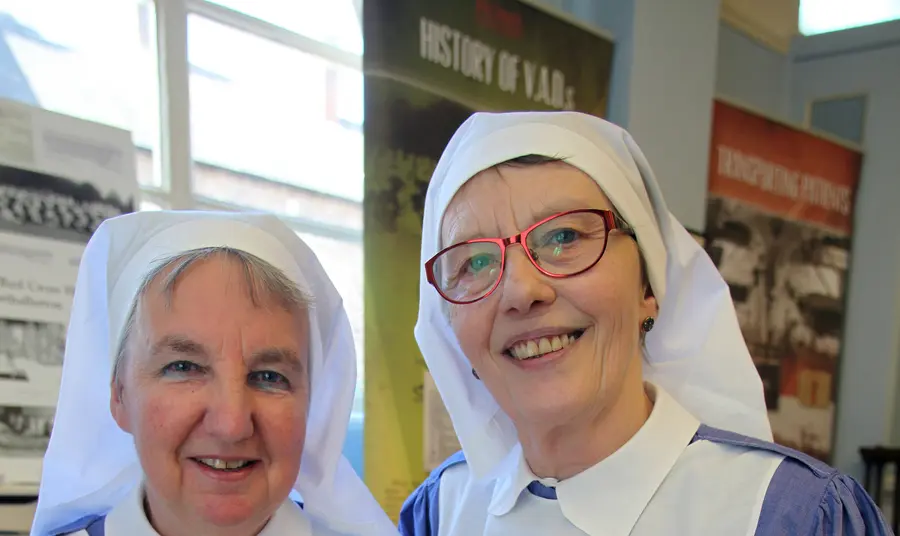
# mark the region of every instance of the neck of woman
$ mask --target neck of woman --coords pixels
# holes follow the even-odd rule
[[[635,381],[626,378],[619,393],[606,393],[611,399],[599,410],[564,422],[545,425],[531,423],[524,426],[517,426],[524,456],[533,473],[540,478],[553,478],[561,481],[576,475],[604,460],[628,442],[647,421],[654,403],[645,391],[640,373]]]
[[[240,524],[228,527],[213,527],[194,519],[188,520],[184,519],[162,506],[162,502],[153,499],[146,489],[142,487],[142,504],[143,512],[148,522],[157,534],[161,536],[175,536],[214,533],[218,536],[241,535],[258,535],[268,523],[270,519],[266,519],[263,523]]]

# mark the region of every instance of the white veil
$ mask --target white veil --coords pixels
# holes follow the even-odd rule
[[[109,401],[111,365],[125,319],[142,279],[161,258],[200,247],[227,246],[248,252],[273,264],[313,298],[310,319],[311,396],[305,444],[300,471],[293,489],[303,497],[305,513],[317,523],[343,533],[363,535],[396,534],[396,529],[341,453],[353,401],[356,376],[355,351],[349,322],[341,298],[311,250],[277,217],[262,214],[195,212],[137,212],[105,221],[92,237],[81,260],[68,332],[57,413],[46,456],[32,535],[43,535],[85,517],[108,512],[139,483],[142,474],[132,437],[118,428],[110,413]]]
[[[453,135],[436,168],[426,196],[421,253],[419,317],[415,329],[415,337],[450,415],[470,467],[477,477],[487,476],[518,442],[513,424],[481,382],[475,379],[448,321],[442,299],[426,280],[424,263],[441,249],[440,225],[447,206],[460,187],[476,173],[513,158],[531,154],[560,158],[588,174],[597,182],[626,221],[635,229],[641,252],[647,264],[650,282],[661,308],[654,330],[647,335],[644,377],[664,389],[705,424],[766,440],[772,439],[761,383],[743,338],[727,286],[707,254],[669,212],[648,162],[627,131],[596,117],[574,112],[475,113]]]

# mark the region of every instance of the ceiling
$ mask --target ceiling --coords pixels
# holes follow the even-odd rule
[[[787,52],[793,37],[798,34],[799,0],[722,0],[721,11],[721,17],[731,25],[767,45],[781,52]]]

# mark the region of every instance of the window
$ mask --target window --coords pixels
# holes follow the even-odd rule
[[[900,0],[856,0],[850,7],[845,0],[801,0],[799,15],[799,28],[802,35],[812,35],[874,24],[894,20],[900,18]]]
[[[18,101],[57,112],[125,129],[132,132],[137,151],[139,180],[144,185],[161,187],[160,175],[154,172],[152,155],[158,136],[155,32],[153,4],[148,1],[122,0],[0,0],[0,97]]]
[[[329,0],[325,2],[317,0],[211,0],[211,2],[279,26],[291,31],[354,54],[361,55],[363,51],[363,41],[361,28],[362,0]]]
[[[357,360],[357,386],[354,403],[354,413],[362,413],[363,409],[364,343],[363,309],[364,305],[363,286],[363,249],[361,239],[353,240],[341,240],[298,231],[298,236],[312,249],[343,299],[348,315],[355,342],[355,348]]]
[[[195,174],[195,189],[200,196],[294,216],[308,214],[306,199],[311,196],[328,207],[319,207],[316,216],[333,222],[343,221],[347,216],[340,199],[359,204],[363,194],[362,134],[361,130],[362,74],[330,64],[326,60],[197,16],[189,17],[189,38],[192,150],[196,165],[208,171]],[[213,168],[239,173],[231,176],[212,173]],[[335,198],[334,208],[325,198]]]
[[[809,126],[817,130],[828,133],[856,144],[862,144],[865,124],[866,104],[866,95],[856,95],[854,96],[843,96],[820,99],[811,102],[809,108]]]

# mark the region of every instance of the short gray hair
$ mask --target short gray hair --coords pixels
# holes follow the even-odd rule
[[[162,290],[169,305],[171,301],[177,281],[191,265],[215,257],[224,257],[239,264],[243,272],[252,303],[256,306],[260,306],[264,298],[273,298],[285,309],[291,311],[305,309],[312,305],[312,297],[308,295],[280,270],[265,260],[244,251],[228,247],[205,247],[176,254],[164,259],[145,276],[140,285],[131,306],[120,336],[112,371],[113,382],[118,383],[120,369],[125,357],[127,342],[135,327],[137,310],[141,300],[152,283],[165,271],[171,269],[162,281]]]

